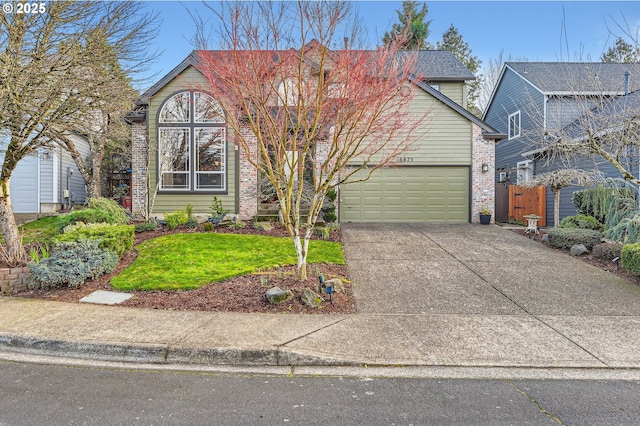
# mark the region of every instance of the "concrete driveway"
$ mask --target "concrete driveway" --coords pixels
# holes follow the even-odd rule
[[[357,308],[359,313],[427,314],[609,316],[640,316],[640,288],[613,275],[498,226],[414,224],[345,224],[343,228],[345,254],[355,286]]]

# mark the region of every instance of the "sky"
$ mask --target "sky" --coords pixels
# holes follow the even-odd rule
[[[428,11],[427,20],[431,20],[429,40],[433,45],[453,23],[476,56],[486,65],[503,53],[503,58],[524,59],[531,61],[598,61],[602,53],[615,42],[615,37],[623,34],[618,25],[628,26],[634,32],[640,27],[640,5],[635,1],[427,1]],[[146,1],[146,10],[158,12],[162,21],[159,35],[149,49],[163,51],[158,60],[150,69],[148,75],[154,74],[153,83],[177,66],[195,48],[192,40],[195,32],[192,18],[188,12],[205,15],[210,13],[200,0],[166,1]],[[401,1],[352,1],[367,29],[369,47],[374,48],[397,19],[395,11],[401,9]]]

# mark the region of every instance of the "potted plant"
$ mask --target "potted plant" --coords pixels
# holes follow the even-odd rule
[[[491,218],[491,212],[488,206],[484,206],[480,212],[479,213],[480,223],[484,225],[486,225],[490,224]]]

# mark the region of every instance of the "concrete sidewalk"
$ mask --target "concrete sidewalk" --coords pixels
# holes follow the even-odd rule
[[[345,252],[354,284],[358,315],[307,315],[247,314],[165,311],[1,297],[0,302],[0,350],[91,359],[169,364],[302,366],[311,365],[427,366],[640,369],[640,287],[497,226],[463,225],[379,225],[344,225]]]

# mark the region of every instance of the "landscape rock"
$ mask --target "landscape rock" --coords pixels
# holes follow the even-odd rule
[[[309,307],[314,308],[318,307],[324,300],[320,295],[316,293],[312,290],[307,288],[304,291],[301,297],[302,303]]]
[[[278,304],[291,299],[293,297],[293,293],[289,290],[283,290],[278,287],[274,287],[266,291],[265,296],[269,303],[274,304]]]
[[[332,287],[334,293],[335,292],[343,294],[346,292],[345,289],[344,283],[339,279],[338,278],[334,278],[326,281],[321,285],[322,289],[326,289],[327,285],[328,286]]]
[[[255,229],[258,230],[267,231],[271,231],[273,228],[272,224],[269,222],[256,222],[254,225]]]
[[[548,242],[549,238],[548,234],[544,234],[543,236],[542,234],[542,241],[544,242]]]
[[[579,256],[588,253],[588,251],[587,247],[583,244],[577,244],[572,246],[570,250],[570,254],[573,256]]]

